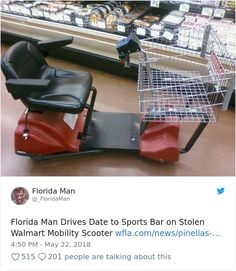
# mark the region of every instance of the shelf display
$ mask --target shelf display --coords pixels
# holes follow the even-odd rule
[[[167,15],[164,19],[163,17],[162,23],[165,27],[175,29],[179,27],[182,23],[184,21],[184,17],[182,16],[178,16],[171,14]]]
[[[225,41],[227,49],[232,56],[236,57],[235,46],[235,26],[234,19],[216,18],[213,11],[214,7],[219,10],[219,1],[211,8],[212,17],[204,15],[207,12],[202,7],[198,8],[198,12],[190,8],[189,12],[178,10],[181,1],[175,1],[171,1],[167,4],[161,3],[159,8],[151,8],[149,1],[131,1],[127,2],[121,1],[97,1],[91,2],[87,1],[42,1],[38,0],[34,1],[5,0],[1,2],[1,11],[5,13],[23,16],[29,18],[55,22],[61,24],[74,26],[79,28],[87,28],[105,32],[124,35],[128,35],[131,31],[135,31],[139,38],[155,37],[164,39],[171,43],[175,43],[180,48],[193,50],[199,52],[202,46],[205,29],[209,23],[216,30],[220,37]],[[222,5],[228,9],[233,7],[231,1],[223,1]],[[171,4],[175,2],[175,6]]]
[[[206,26],[209,20],[209,17],[200,15],[198,14],[190,13],[185,15],[185,20],[179,29],[179,33],[177,43],[180,47],[199,51],[201,48],[203,40],[205,29]]]
[[[101,29],[103,30],[114,31],[116,30],[116,23],[119,18],[121,18],[132,10],[132,6],[126,3],[120,5],[116,2],[107,2],[105,3],[100,5],[91,10],[90,17],[90,24],[87,26],[89,27]]]
[[[219,20],[212,18],[209,22],[210,24],[217,33],[220,39],[224,41],[228,52],[231,56],[235,56],[236,58],[236,46],[235,48],[236,33],[235,24],[232,19],[228,19],[220,20],[220,23]]]

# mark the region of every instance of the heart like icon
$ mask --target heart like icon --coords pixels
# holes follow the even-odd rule
[[[46,259],[46,253],[39,253],[38,256],[38,258],[42,261]]]
[[[11,256],[14,261],[18,261],[18,260],[20,256],[20,254],[18,253],[12,253]]]

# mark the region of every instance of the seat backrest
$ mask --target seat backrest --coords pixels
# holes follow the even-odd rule
[[[25,78],[29,78],[36,79],[40,73],[41,69],[47,64],[43,56],[36,46],[29,42],[25,41],[20,41],[11,46],[3,56],[1,60],[1,68],[7,80],[10,79]]]

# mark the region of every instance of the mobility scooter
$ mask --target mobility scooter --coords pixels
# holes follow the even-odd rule
[[[190,77],[185,73],[172,73],[168,71],[162,72],[154,66],[156,59],[149,55],[148,48],[150,44],[156,44],[156,41],[145,41],[143,50],[137,37],[133,32],[126,38],[121,40],[116,46],[119,54],[119,58],[129,65],[129,54],[139,52],[140,58],[138,90],[140,106],[140,113],[111,113],[97,112],[94,108],[97,90],[92,85],[92,76],[87,72],[66,70],[50,67],[44,58],[56,48],[70,44],[72,40],[71,36],[63,39],[44,41],[39,41],[36,45],[27,41],[20,41],[11,46],[3,56],[1,62],[1,67],[6,79],[6,87],[14,99],[20,99],[27,108],[20,118],[15,133],[15,150],[16,154],[30,157],[39,160],[60,157],[74,156],[104,151],[108,149],[114,150],[118,149],[138,151],[140,155],[153,160],[173,162],[178,161],[180,153],[188,151],[197,139],[211,118],[211,106],[205,107],[203,112],[203,106],[213,94],[215,104],[221,104],[223,99],[219,100],[218,94],[222,97],[226,92],[225,81],[229,82],[229,77],[223,78],[222,74],[210,84],[205,81],[201,83],[196,75]],[[180,149],[178,145],[179,130],[180,122],[190,118],[199,120],[200,124],[184,149]],[[215,81],[217,81],[218,95],[216,92]],[[196,101],[198,96],[202,106]],[[154,49],[153,53],[158,55]],[[208,93],[205,92],[206,85]],[[194,91],[190,90],[194,87]]]

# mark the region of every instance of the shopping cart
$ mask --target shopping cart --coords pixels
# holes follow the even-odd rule
[[[234,87],[235,73],[234,61],[227,52],[225,44],[218,37],[214,30],[213,31],[208,25],[204,32],[202,45],[198,52],[179,47],[177,38],[175,42],[170,42],[167,35],[159,37],[154,37],[146,39],[141,42],[142,49],[139,53],[138,91],[139,105],[142,122],[148,126],[151,122],[158,123],[179,123],[183,122],[187,123],[194,122],[200,123],[187,144],[185,148],[179,150],[182,153],[189,151],[200,135],[208,123],[216,122],[221,110],[227,110],[229,101]]]

